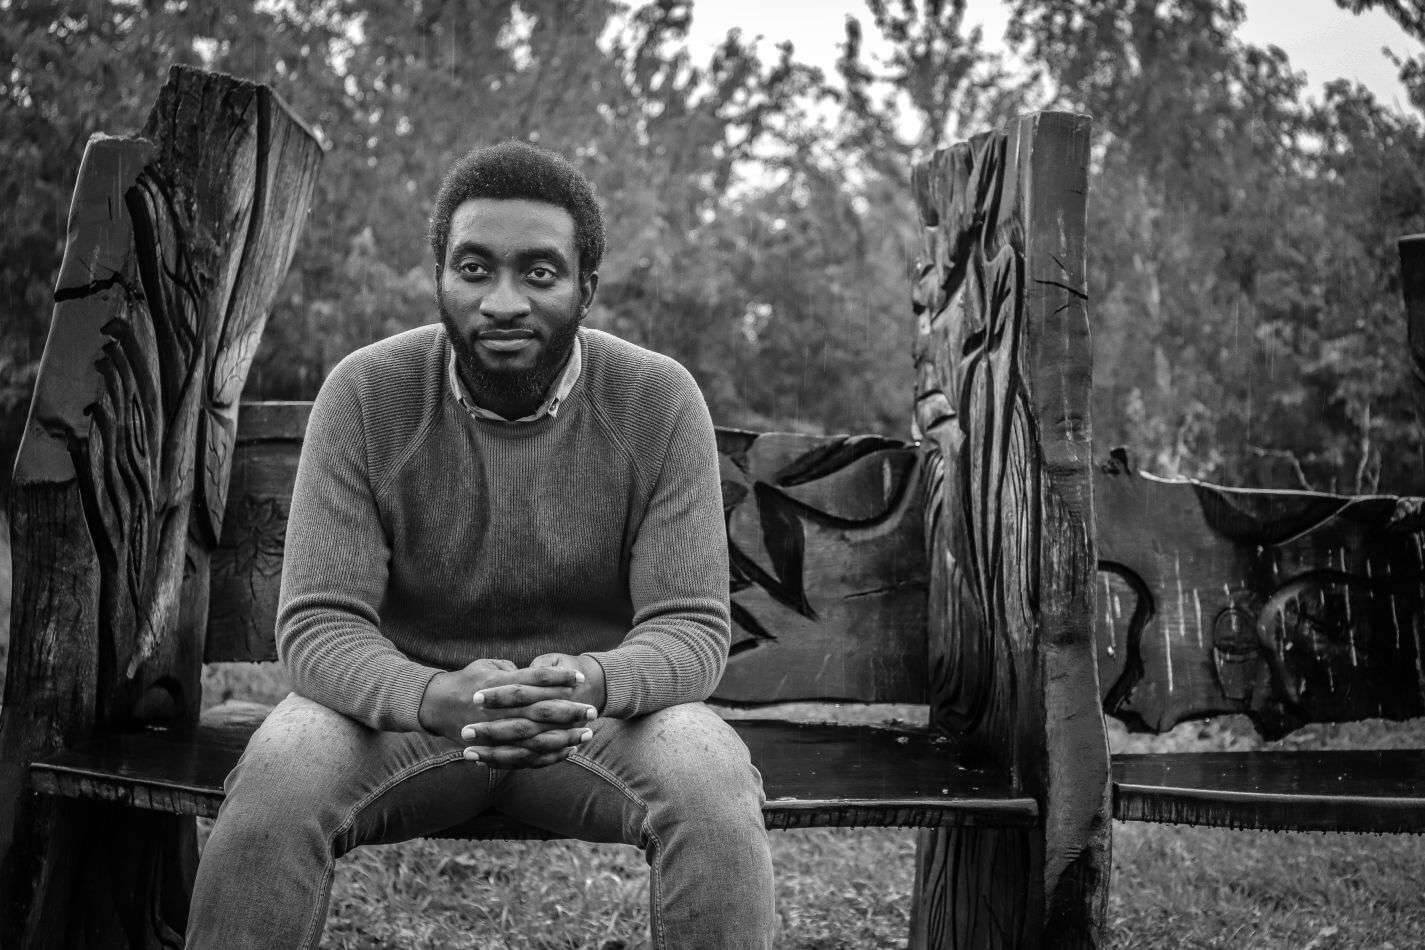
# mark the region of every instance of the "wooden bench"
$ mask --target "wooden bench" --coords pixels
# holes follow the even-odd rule
[[[922,306],[920,444],[869,436],[815,437],[719,430],[736,635],[718,701],[752,707],[798,700],[930,704],[943,731],[758,719],[736,722],[766,780],[768,827],[907,826],[923,828],[912,938],[918,947],[1094,946],[1101,927],[1107,881],[1109,766],[1094,677],[1087,333],[1082,267],[1089,124],[1082,116],[1032,115],[940,158],[917,179],[947,216],[928,272],[992,288],[993,309],[961,318]],[[51,330],[15,474],[11,518],[15,566],[11,648],[0,734],[0,943],[8,947],[178,945],[196,860],[194,816],[216,813],[223,778],[264,711],[224,705],[199,716],[202,663],[270,659],[286,507],[308,405],[237,403],[273,295],[288,265],[312,191],[321,152],[298,120],[265,87],[175,67],[140,138],[91,140],[78,177]],[[543,836],[493,814],[448,833],[463,837]],[[992,260],[952,236],[973,223],[997,249]],[[951,432],[949,406],[983,397],[989,403]],[[978,346],[985,358],[967,371],[960,356]],[[972,164],[982,175],[968,193],[962,172]]]

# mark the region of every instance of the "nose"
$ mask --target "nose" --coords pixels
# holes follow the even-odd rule
[[[481,300],[480,311],[483,316],[496,321],[507,321],[517,319],[528,314],[531,308],[527,298],[516,285],[515,280],[507,277],[499,278]]]

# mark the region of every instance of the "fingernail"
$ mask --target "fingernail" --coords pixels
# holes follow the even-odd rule
[[[577,683],[582,683],[586,682],[586,678],[584,674],[580,671],[576,671],[575,675],[575,679]]]
[[[474,693],[472,697],[472,702],[476,705],[483,705],[485,698],[483,691]]]
[[[592,739],[593,735],[592,730],[585,729],[581,735],[580,740],[581,743],[586,742]]]
[[[479,753],[472,749],[468,748],[464,750],[464,757],[468,760],[477,762],[480,761]]]
[[[476,730],[472,727],[465,727],[460,734],[462,739],[469,741],[475,739],[476,735]]]
[[[597,711],[592,707],[588,707],[585,712],[585,719],[592,720],[597,718]]]

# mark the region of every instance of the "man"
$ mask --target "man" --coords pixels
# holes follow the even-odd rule
[[[359,844],[390,842],[441,831],[491,809],[567,836],[640,845],[651,865],[652,944],[671,948],[770,946],[774,917],[760,778],[736,734],[700,701],[713,691],[725,663],[730,636],[726,549],[713,430],[705,403],[687,370],[667,358],[580,325],[595,295],[605,236],[589,183],[561,158],[524,144],[506,143],[470,152],[450,170],[437,196],[430,232],[441,321],[358,350],[333,369],[314,404],[292,498],[278,621],[278,646],[296,687],[258,730],[226,784],[227,797],[201,859],[189,927],[190,947],[315,947],[321,937],[334,859]]]

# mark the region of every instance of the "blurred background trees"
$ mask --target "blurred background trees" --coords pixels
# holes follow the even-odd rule
[[[733,31],[711,55],[695,55],[687,40],[693,1],[535,0],[82,0],[0,0],[0,209],[0,448],[6,480],[46,332],[72,183],[89,133],[135,131],[172,62],[200,64],[272,84],[330,147],[310,221],[251,375],[246,398],[311,398],[331,365],[358,345],[435,319],[425,221],[442,169],[469,146],[513,136],[572,155],[596,183],[609,218],[609,250],[592,324],[678,357],[696,374],[721,425],[817,431],[908,432],[911,328],[906,275],[920,243],[906,175],[911,157],[1036,107],[1083,109],[1095,117],[1089,284],[1096,349],[1096,435],[1100,445],[1129,444],[1147,469],[1240,484],[1425,493],[1425,447],[1410,408],[1394,238],[1425,228],[1425,55],[1396,61],[1416,112],[1387,108],[1362,87],[1339,82],[1310,99],[1283,52],[1239,40],[1243,11],[1238,0],[1012,0],[1007,55],[966,24],[963,0],[867,0],[865,13],[846,22],[846,43],[832,75],[802,64],[791,46],[767,48]],[[1425,20],[1408,0],[1336,0],[1345,9],[1383,8],[1414,41],[1425,40]]]

